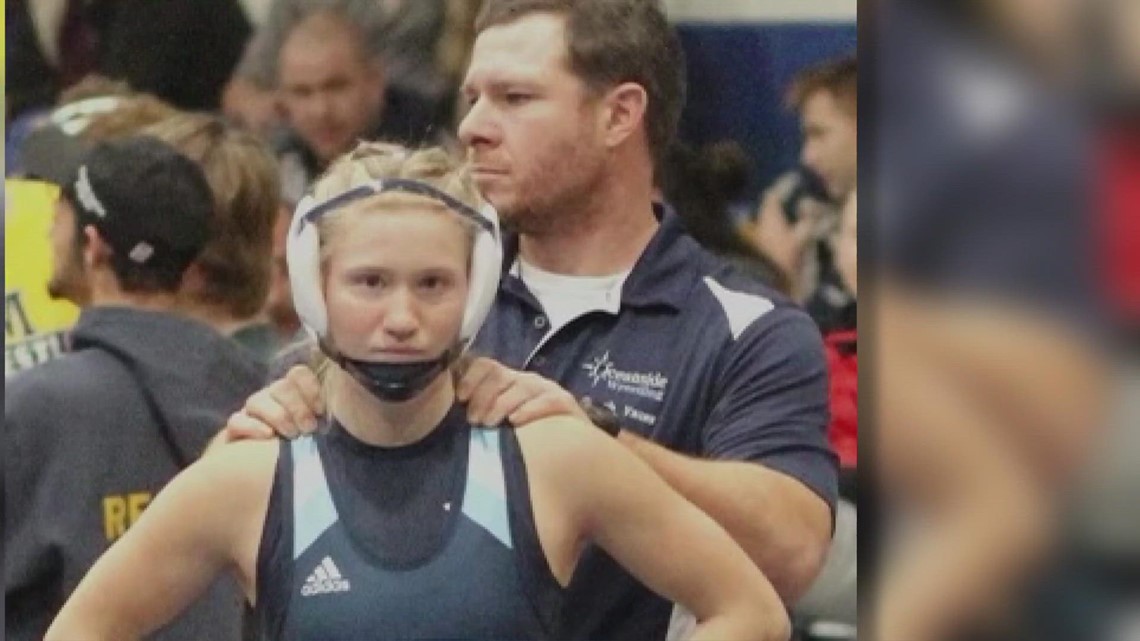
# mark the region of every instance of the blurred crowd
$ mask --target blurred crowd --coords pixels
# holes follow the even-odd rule
[[[214,169],[220,197],[230,201],[233,221],[216,221],[211,231],[220,247],[204,255],[200,288],[244,287],[248,300],[225,307],[223,300],[207,301],[195,314],[252,349],[263,362],[297,334],[284,265],[283,242],[292,207],[329,162],[362,139],[455,146],[455,126],[464,111],[456,96],[463,52],[469,48],[476,2],[378,2],[374,0],[280,0],[260,7],[262,23],[255,31],[243,7],[234,2],[197,2],[194,12],[173,2],[139,12],[124,4],[68,2],[20,5],[9,7],[7,173],[17,198],[5,224],[31,242],[18,248],[32,254],[53,208],[44,186],[63,183],[67,168],[95,143],[127,136],[188,111],[215,114],[200,123],[196,153],[214,160],[224,137],[240,137],[249,145],[261,145],[274,160],[236,156]],[[856,64],[853,56],[804,69],[787,92],[787,109],[803,118],[802,163],[777,180],[743,221],[731,214],[751,178],[749,160],[739,145],[729,140],[698,148],[676,141],[659,178],[660,196],[682,216],[699,242],[810,308],[834,350],[838,415],[836,437],[846,464],[855,462],[855,294]],[[59,301],[88,305],[81,277],[56,257],[44,299],[34,286],[48,255],[8,261],[22,298],[13,302],[26,320],[23,336],[9,331],[8,374],[50,357],[66,346],[60,332],[75,315]],[[179,35],[210,32],[211,39],[176,39],[155,24],[180,20]],[[255,194],[234,193],[254,174],[263,184]],[[264,203],[272,189],[280,205],[269,212]],[[137,56],[138,51],[179,53]]]
[[[1140,483],[1136,476],[1136,328],[1140,326],[1140,4],[1130,0],[879,0],[860,3],[860,47],[875,57],[873,92],[859,91],[856,56],[822,56],[798,69],[782,100],[802,130],[797,162],[748,200],[756,168],[738,141],[674,142],[656,172],[656,198],[674,210],[701,245],[804,307],[820,329],[829,372],[829,441],[840,461],[840,494],[831,549],[814,586],[792,607],[799,639],[855,638],[857,507],[872,488],[857,480],[859,416],[875,428],[876,564],[864,618],[873,639],[1140,639],[1132,585],[1140,576]],[[303,337],[291,300],[284,247],[293,208],[330,162],[364,139],[440,145],[462,154],[457,129],[467,107],[459,88],[475,36],[479,0],[18,0],[6,5],[6,377],[24,376],[85,340],[117,345],[139,380],[174,367],[223,380],[207,414],[188,418],[156,400],[163,422],[187,421],[189,437],[158,444],[192,460],[244,397],[261,388],[278,352]],[[107,317],[108,335],[72,331],[81,310],[116,304],[110,257],[138,247],[109,233],[106,256],[77,236],[75,221],[57,213],[59,193],[91,147],[140,133],[159,138],[200,167],[214,203],[195,229],[169,229],[169,247],[150,248],[177,277],[167,282],[141,282],[151,308],[178,320],[142,330]],[[861,235],[872,251],[863,287],[874,302],[873,380],[858,404],[857,190],[875,223]],[[114,541],[150,499],[123,493],[103,505],[106,540]],[[133,354],[129,345],[144,330],[197,353],[192,363],[169,353]],[[859,124],[870,149],[862,183],[857,174]],[[859,95],[873,99],[873,122],[858,118]]]
[[[53,453],[29,478],[5,478],[6,488],[33,487],[56,474],[63,487],[73,475],[58,470],[120,450],[151,474],[169,477],[171,463],[146,463],[146,447],[173,451],[174,469],[193,460],[239,402],[262,385],[280,352],[304,337],[292,305],[284,248],[293,208],[331,162],[363,140],[385,140],[413,146],[440,145],[462,155],[456,129],[467,108],[459,89],[470,53],[480,0],[192,0],[156,3],[91,0],[11,1],[6,8],[6,376],[21,380],[10,396],[5,426],[87,423],[107,414],[117,421],[147,423],[125,408],[138,404],[163,428],[163,443],[149,443],[146,435],[120,435],[111,443],[62,445],[15,437],[15,449],[36,456]],[[799,120],[804,136],[800,159],[739,214],[755,169],[743,147],[732,139],[701,145],[675,140],[656,174],[656,198],[681,216],[688,231],[705,247],[812,312],[824,339],[831,382],[830,440],[842,463],[843,497],[828,567],[797,613],[803,638],[818,621],[838,627],[828,638],[854,638],[857,427],[856,254],[857,68],[853,51],[838,60],[822,55],[799,70],[783,98],[786,113]],[[157,150],[135,150],[137,134],[160,139],[201,168],[214,202],[210,215],[191,226],[185,221],[154,231],[142,212],[119,227],[100,228],[98,240],[83,236],[86,213],[59,207],[60,199],[83,203],[84,193],[70,182],[84,158],[97,146],[120,143],[141,165],[169,163]],[[32,557],[9,560],[6,574],[9,633],[18,636],[46,625],[33,603],[52,603],[80,577],[65,576],[62,586],[28,584],[48,561]],[[167,194],[163,185],[134,184],[109,156],[104,176],[89,176],[103,200],[127,199],[141,189],[172,209],[189,206],[192,196]],[[107,544],[123,534],[152,496],[126,493],[104,497],[103,529]],[[116,355],[132,375],[119,383],[105,364],[75,361],[64,376],[39,367],[65,353],[95,347]],[[50,389],[66,390],[85,379],[100,379],[116,392],[90,408],[64,400],[48,413]],[[6,539],[8,549],[27,550],[45,531],[25,524]],[[115,316],[115,306],[126,304],[155,313],[152,317]],[[165,240],[156,246],[135,240],[145,227]],[[102,549],[81,550],[77,566],[90,565]],[[209,599],[234,598],[219,587]]]
[[[186,111],[215,114],[198,134],[197,154],[215,159],[228,147],[221,139],[240,135],[249,145],[260,144],[274,160],[236,156],[212,170],[222,198],[229,201],[232,219],[213,223],[217,246],[202,256],[201,288],[243,290],[246,301],[200,300],[191,313],[251,349],[263,363],[298,334],[284,263],[284,236],[294,205],[329,162],[361,140],[387,140],[411,145],[442,144],[458,149],[454,130],[464,111],[457,91],[472,38],[477,1],[378,2],[374,0],[281,0],[253,6],[229,0],[139,9],[126,4],[93,2],[15,3],[9,11],[6,170],[15,198],[5,226],[20,236],[21,260],[9,260],[10,308],[25,322],[21,332],[9,331],[6,370],[10,374],[65,350],[64,330],[87,300],[78,266],[51,259],[42,239],[52,206],[49,186],[63,183],[69,167],[94,143],[124,137]],[[802,162],[777,180],[743,218],[732,214],[752,177],[750,161],[740,145],[730,140],[700,147],[675,141],[658,179],[661,198],[673,206],[697,241],[808,307],[824,331],[835,372],[836,415],[834,435],[847,465],[855,463],[855,215],[857,69],[853,57],[818,61],[787,88],[786,108],[803,120]],[[277,192],[279,204],[267,222],[264,203],[268,189]],[[264,183],[255,194],[236,193],[251,177]],[[176,19],[182,25],[177,31],[160,27]],[[47,292],[34,281],[48,277]],[[211,38],[190,38],[196,29]]]

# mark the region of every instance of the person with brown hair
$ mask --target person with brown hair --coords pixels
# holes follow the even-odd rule
[[[112,97],[99,92],[110,89],[105,82],[87,82],[72,88],[95,93],[58,109],[54,122],[28,138],[28,173],[55,183],[65,180],[69,168],[96,142],[124,137],[133,133],[144,133],[165,140],[204,168],[217,202],[210,229],[210,241],[187,274],[179,298],[185,311],[252,350],[264,363],[269,360],[281,342],[262,314],[269,287],[273,227],[280,200],[279,174],[276,161],[266,145],[253,135],[206,114],[182,114],[146,93]],[[68,299],[81,307],[87,305],[86,278],[79,255],[57,254],[48,290],[53,297]]]
[[[267,2],[265,20],[251,37],[237,66],[223,93],[222,106],[226,115],[257,131],[270,131],[282,117],[278,83],[279,53],[298,18],[322,10],[336,10],[344,13],[352,23],[360,27],[363,44],[369,53],[384,60],[386,77],[389,85],[429,98],[441,97],[448,92],[447,85],[453,78],[442,73],[445,69],[437,60],[436,50],[452,27],[454,2],[446,0],[389,1],[373,0],[272,0]],[[468,29],[473,18],[472,14],[467,21]]]
[[[64,185],[74,171],[84,154],[99,142],[125,138],[152,124],[179,113],[175,108],[149,94],[131,92],[125,85],[97,76],[89,76],[65,93],[59,106],[46,116],[46,121],[30,132],[20,147],[20,172],[29,180],[45,182],[57,187]],[[81,308],[89,304],[90,294],[78,247],[68,247],[66,251],[57,252],[53,257],[46,288],[50,299],[70,302]],[[14,264],[14,270],[23,267]]]
[[[320,2],[291,11],[282,28],[275,72],[277,88],[287,127],[273,136],[282,171],[282,187],[285,201],[292,204],[297,202],[314,179],[338,156],[351,150],[358,140],[383,140],[405,144],[423,144],[440,140],[440,114],[437,107],[421,96],[391,84],[384,58],[367,39],[373,22],[384,19],[378,3],[359,2],[350,7],[337,2]]]
[[[828,389],[821,337],[812,320],[786,298],[701,249],[686,233],[679,217],[653,205],[654,181],[674,135],[686,91],[681,45],[657,3],[646,0],[492,0],[484,4],[475,28],[478,33],[462,92],[470,108],[459,129],[479,189],[517,235],[509,237],[502,284],[475,348],[497,360],[476,359],[456,390],[474,423],[523,425],[550,414],[578,413],[577,400],[584,397],[616,414],[619,441],[725,529],[772,582],[786,603],[793,603],[813,579],[829,544],[837,483],[836,460],[826,441]],[[571,583],[565,618],[569,638],[658,639],[682,632],[692,617],[638,582],[602,550],[588,546]],[[290,435],[316,424],[304,385],[314,374],[300,366],[252,398],[230,422],[232,433],[263,434],[268,426]]]
[[[732,217],[731,204],[740,199],[747,184],[751,167],[744,151],[736,141],[722,141],[696,149],[677,142],[672,146],[663,171],[658,179],[661,199],[675,210],[685,223],[686,230],[706,249],[784,294],[791,294],[791,281],[781,267],[752,243]]]
[[[842,203],[849,192],[855,187],[857,171],[857,109],[858,87],[856,57],[848,56],[806,69],[797,75],[788,92],[787,101],[789,106],[800,115],[804,137],[801,159],[802,164],[821,178],[834,202]]]
[[[202,114],[185,114],[159,122],[143,132],[165,141],[202,166],[214,194],[216,205],[210,228],[210,239],[188,272],[179,297],[188,312],[249,349],[263,361],[268,362],[279,346],[279,340],[262,313],[271,281],[272,233],[279,206],[280,192],[277,164],[269,150],[254,134],[229,125],[219,117]]]
[[[292,218],[292,213],[286,206],[280,206],[278,212],[273,231],[272,254],[272,273],[268,295],[264,309],[264,313],[275,333],[279,345],[286,345],[303,337],[300,321],[294,308],[289,282],[286,254],[286,246],[288,231]]]
[[[64,181],[50,238],[57,256],[78,256],[89,299],[69,337],[69,350],[60,357],[7,379],[4,397],[4,529],[5,638],[17,641],[40,639],[63,603],[95,560],[130,528],[159,489],[199,455],[217,426],[264,380],[264,368],[229,339],[183,313],[178,298],[186,272],[209,240],[215,200],[201,167],[169,145],[149,136],[133,136],[97,144]],[[201,602],[154,638],[169,640],[200,639],[235,640],[240,633],[240,612],[232,586],[218,584]]]
[[[50,641],[127,641],[145,636],[191,602],[216,575],[231,570],[259,611],[263,634],[272,639],[563,639],[562,604],[587,542],[599,545],[652,588],[684,604],[699,617],[694,640],[782,641],[788,634],[787,617],[773,588],[717,524],[684,499],[606,432],[578,417],[545,418],[517,431],[474,425],[463,415],[451,369],[476,335],[497,291],[502,251],[497,215],[479,196],[465,166],[437,148],[417,151],[367,143],[333,164],[295,211],[288,248],[293,295],[306,328],[320,343],[323,398],[330,412],[322,432],[292,442],[273,440],[226,444],[175,479],[120,542],[94,565],[45,636]]]
[[[745,232],[757,247],[772,257],[792,282],[793,297],[800,301],[825,332],[835,329],[851,329],[855,307],[853,299],[839,281],[828,239],[839,220],[839,210],[857,183],[857,59],[853,56],[847,56],[806,68],[797,75],[788,90],[786,98],[788,107],[799,115],[803,136],[799,167],[782,175],[763,193],[755,216],[745,227]]]
[[[61,95],[59,107],[36,118],[28,118],[19,131],[7,130],[5,168],[9,177],[5,182],[7,211],[4,217],[4,230],[10,250],[6,270],[6,295],[9,301],[9,317],[17,320],[6,334],[6,375],[52,360],[67,349],[67,334],[90,296],[80,270],[83,261],[77,253],[53,257],[48,237],[60,184],[86,147],[100,140],[125,136],[150,123],[177,112],[174,108],[148,94],[132,94],[124,84],[91,75]]]

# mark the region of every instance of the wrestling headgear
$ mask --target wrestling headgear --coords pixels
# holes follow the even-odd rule
[[[304,196],[296,208],[287,238],[286,255],[295,309],[304,327],[318,342],[323,352],[374,395],[384,401],[405,401],[420,392],[468,348],[489,312],[497,291],[503,259],[502,243],[497,212],[488,204],[477,210],[435,187],[421,181],[405,179],[379,179],[351,189],[327,200],[319,201],[311,195]],[[436,359],[410,363],[386,363],[348,358],[338,351],[329,339],[327,311],[321,285],[319,233],[315,222],[322,216],[359,200],[391,190],[423,196],[442,203],[451,211],[475,223],[478,229],[472,252],[468,293],[457,345]]]

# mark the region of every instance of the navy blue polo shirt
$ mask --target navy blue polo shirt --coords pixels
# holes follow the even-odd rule
[[[577,397],[587,396],[615,412],[624,427],[678,452],[708,458],[756,462],[796,478],[834,507],[837,490],[837,459],[827,443],[828,388],[825,358],[820,334],[812,320],[789,300],[702,249],[684,230],[676,214],[658,210],[661,225],[623,285],[618,312],[592,311],[571,321],[548,337],[549,324],[537,299],[519,278],[506,271],[493,308],[476,342],[474,350],[516,369],[532,371],[558,382]],[[585,551],[569,589],[566,622],[574,639],[664,639],[673,606],[644,588],[599,549]],[[508,243],[506,265],[514,263],[518,241]]]

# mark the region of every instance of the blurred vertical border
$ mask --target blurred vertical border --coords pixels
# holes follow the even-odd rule
[[[860,85],[860,238],[864,299],[860,407],[863,459],[860,484],[878,491],[860,497],[861,638],[910,641],[872,628],[885,611],[895,618],[888,630],[925,630],[935,639],[1140,640],[1140,380],[1140,1],[1123,0],[859,0]],[[927,551],[900,573],[892,564],[904,539]],[[952,526],[982,514],[991,520],[967,531],[977,538],[967,551]],[[892,371],[902,363],[940,383],[924,390]],[[968,433],[984,446],[974,460],[953,446]],[[987,457],[999,460],[992,482],[978,482]],[[996,596],[972,600],[953,588],[968,585]],[[885,28],[882,18],[887,8],[913,14]],[[1028,500],[1035,503],[1032,529],[1019,529]],[[923,33],[883,32],[902,23]],[[1013,492],[1004,483],[1014,477],[1027,483]],[[908,457],[925,462],[925,469],[907,469]],[[901,612],[887,598],[916,605]],[[940,402],[916,404],[920,391]],[[920,592],[944,598],[922,600]],[[998,497],[1019,497],[1006,505]]]

